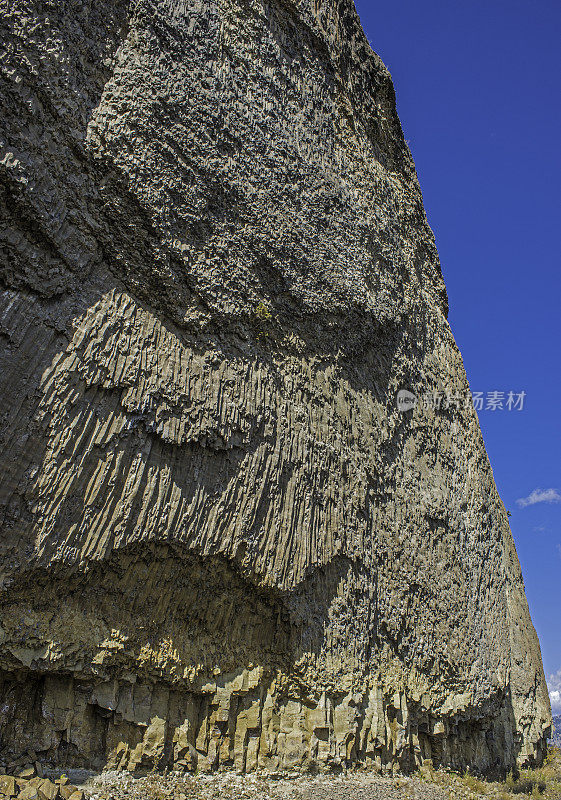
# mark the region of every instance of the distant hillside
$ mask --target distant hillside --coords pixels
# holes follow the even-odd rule
[[[556,745],[561,747],[561,715],[553,716],[553,729],[552,736],[550,742]]]

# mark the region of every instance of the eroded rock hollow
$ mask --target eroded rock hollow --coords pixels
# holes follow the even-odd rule
[[[365,39],[352,0],[1,0],[0,210],[1,215],[0,306],[0,756],[6,760],[32,751],[51,765],[130,768],[326,769],[361,763],[386,771],[433,763],[491,771],[542,758],[550,714],[540,655],[506,514],[496,490],[474,410],[468,402],[398,411],[397,392],[469,394],[465,371],[447,321],[447,298],[412,159],[401,132],[390,75]]]

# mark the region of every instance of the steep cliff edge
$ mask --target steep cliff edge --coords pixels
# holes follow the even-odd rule
[[[0,0],[1,19],[0,502],[0,733],[3,758],[32,750],[50,764],[142,768],[153,765],[284,769],[364,763],[383,770],[410,769],[423,760],[492,772],[542,758],[551,715],[539,652],[506,514],[494,484],[475,413],[469,403],[399,412],[395,401],[399,389],[469,394],[464,367],[447,322],[447,301],[432,233],[427,224],[415,171],[399,125],[390,75],[366,41],[351,0],[47,0]]]

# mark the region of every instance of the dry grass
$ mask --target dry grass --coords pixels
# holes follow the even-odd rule
[[[522,800],[521,796],[531,797],[535,800],[561,800],[561,750],[556,747],[550,747],[546,761],[541,768],[520,770],[518,774],[510,773],[504,782],[492,782],[481,779],[467,772],[461,775],[440,770],[432,772],[424,778],[449,789],[451,798],[468,797],[489,797],[495,800]]]
[[[541,796],[546,800],[559,800],[561,797],[561,750],[557,747],[550,747],[547,758],[543,766],[533,770],[521,770],[519,782],[527,786],[531,785],[530,793],[535,797]]]

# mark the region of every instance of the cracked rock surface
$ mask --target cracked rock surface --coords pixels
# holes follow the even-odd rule
[[[0,759],[74,768],[291,770],[367,765],[378,771],[409,770],[424,762],[491,772],[542,760],[550,721],[548,693],[507,516],[494,483],[475,412],[469,403],[399,412],[396,393],[443,391],[466,398],[470,387],[447,320],[447,296],[413,163],[400,127],[390,75],[369,46],[350,0],[0,0],[0,626]]]

